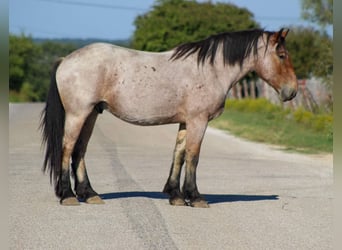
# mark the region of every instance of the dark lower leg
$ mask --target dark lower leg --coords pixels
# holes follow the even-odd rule
[[[187,157],[186,170],[184,182],[182,190],[184,195],[185,199],[192,201],[198,199],[196,198],[200,198],[200,194],[197,187],[196,182],[196,170],[198,162],[198,156],[190,155],[188,156]]]
[[[75,191],[77,195],[78,198],[88,203],[95,204],[102,204],[104,203],[97,193],[92,188],[89,180],[88,177],[83,158],[81,160],[73,161],[72,165],[72,169],[75,177]]]
[[[62,171],[55,187],[55,191],[58,198],[59,197],[61,202],[66,199],[69,198],[75,197],[75,195],[72,190],[71,188],[70,177],[69,169],[65,170],[64,168]]]
[[[200,194],[197,187],[196,180],[196,170],[198,162],[198,155],[193,155],[189,154],[187,158],[186,169],[186,173],[182,190],[183,192],[184,197],[187,202],[189,202],[189,205],[193,207],[200,207],[204,208],[209,207],[208,204],[204,198]]]
[[[82,159],[74,161],[73,159],[72,168],[73,172],[75,176],[75,189],[74,189],[76,193],[78,198],[85,200],[85,201],[90,198],[98,195],[93,189],[91,186],[87,173],[84,162],[83,157]]]

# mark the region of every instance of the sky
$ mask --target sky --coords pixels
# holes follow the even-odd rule
[[[82,39],[91,38],[111,40],[129,39],[135,30],[134,21],[136,17],[150,11],[155,1],[153,0],[9,0],[9,32],[17,35],[21,34],[30,35],[35,38],[78,38]],[[220,0],[219,2],[231,3],[237,6],[246,8],[253,13],[256,21],[264,28],[271,31],[294,25],[312,26],[312,24],[301,19],[301,0]],[[329,27],[327,31],[332,36],[332,27]],[[218,1],[212,0],[213,3]]]

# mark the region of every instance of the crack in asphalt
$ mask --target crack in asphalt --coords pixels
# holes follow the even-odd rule
[[[120,199],[120,204],[125,212],[128,219],[131,224],[132,229],[135,233],[144,243],[143,249],[178,249],[170,235],[166,226],[164,218],[156,206],[151,199],[127,198],[128,199]],[[119,192],[134,192],[138,193],[144,191],[139,185],[128,173],[125,168],[118,159],[116,144],[105,135],[99,126],[96,125],[93,132],[100,141],[99,145],[103,148],[102,149],[112,156],[111,161],[112,169],[113,173],[117,178],[115,182],[115,186]]]

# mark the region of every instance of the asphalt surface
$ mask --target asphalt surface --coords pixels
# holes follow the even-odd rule
[[[167,179],[178,125],[171,125],[152,127],[141,127],[124,123],[106,112],[98,118],[88,149],[86,160],[88,172],[92,185],[105,201],[105,205],[91,205],[83,203],[79,206],[68,207],[60,205],[49,182],[49,176],[41,171],[43,156],[39,127],[39,119],[43,104],[9,104],[9,130],[10,134],[9,149],[9,193],[10,249],[179,249],[332,249],[333,208],[333,192],[332,155],[307,156],[293,153],[286,153],[266,145],[248,142],[217,130],[208,129],[204,141],[197,174],[199,191],[206,197],[211,207],[207,209],[169,206],[167,198],[161,191]]]

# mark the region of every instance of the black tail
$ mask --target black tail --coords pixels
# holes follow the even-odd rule
[[[43,172],[49,171],[50,177],[50,183],[53,180],[56,189],[60,174],[62,166],[62,145],[64,133],[65,111],[63,107],[59,93],[57,88],[56,77],[56,72],[62,60],[63,59],[59,59],[55,64],[51,73],[51,80],[50,87],[48,93],[45,107],[41,114],[41,122],[40,127],[42,131],[42,143],[46,146],[45,153],[45,158],[43,166]]]

